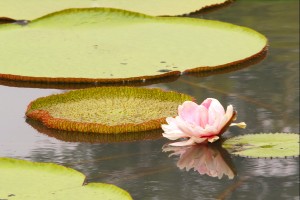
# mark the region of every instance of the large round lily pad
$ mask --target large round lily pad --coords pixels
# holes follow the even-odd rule
[[[13,159],[9,158],[0,158],[0,199],[15,200],[54,200],[68,200],[66,199],[79,200],[85,199],[92,200],[130,200],[132,199],[129,193],[113,185],[101,183],[93,183],[85,184],[85,176],[81,173],[75,170],[54,164],[50,163],[39,163]]]
[[[156,16],[165,15],[173,16],[178,15],[188,14],[205,8],[217,6],[230,2],[232,0],[184,0],[186,1],[178,0],[110,0],[43,0],[44,1],[36,0],[11,0],[7,1],[0,1],[0,17],[7,17],[20,20],[32,20],[41,16],[65,9],[72,8],[105,7],[116,8],[138,12]]]
[[[160,89],[153,89],[129,87],[100,87],[73,91],[62,94],[53,95],[46,97],[40,98],[32,102],[28,107],[26,114],[28,117],[39,120],[48,127],[61,130],[85,132],[104,133],[115,133],[136,132],[159,129],[162,123],[165,123],[165,118],[169,116],[176,116],[178,106],[187,100],[194,100],[191,96],[170,91],[169,93]]]
[[[222,145],[225,148],[231,152],[232,154],[241,156],[246,157],[263,158],[282,157],[299,156],[299,134],[278,133],[272,134],[262,133],[260,134],[251,134],[239,136],[234,137],[226,140]]]
[[[96,9],[71,9],[49,15],[33,21],[27,25],[23,26],[16,24],[5,24],[0,26],[0,78],[25,81],[50,82],[117,82],[152,79],[176,75],[181,72],[200,71],[209,71],[215,69],[230,67],[235,64],[248,61],[266,50],[267,40],[264,36],[251,29],[222,22],[198,19],[170,17],[154,17],[126,11],[106,8]]]

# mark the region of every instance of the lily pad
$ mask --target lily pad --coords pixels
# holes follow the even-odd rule
[[[234,137],[226,140],[222,145],[225,148],[230,151],[230,153],[244,157],[264,158],[283,157],[299,156],[299,134],[283,133],[277,133],[273,134],[269,133],[263,133],[259,134],[251,134],[239,136]]]
[[[121,199],[128,200],[132,199],[129,193],[113,185],[101,183],[91,183],[87,184],[84,182],[86,177],[81,173],[75,170],[54,164],[50,163],[40,163],[8,158],[0,158],[0,199],[15,200],[28,200],[39,199],[48,200],[52,199],[61,200],[69,199],[76,200],[88,199],[91,200],[95,199],[110,200],[117,200]]]
[[[199,19],[172,17],[154,17],[122,10],[103,8],[92,9],[72,9],[48,15],[33,21],[23,26],[16,24],[4,24],[0,26],[0,78],[12,80],[44,82],[119,82],[163,78],[161,77],[177,76],[182,72],[210,71],[216,69],[231,67],[236,64],[248,61],[266,51],[267,39],[262,35],[251,29],[221,22]]]
[[[158,1],[154,0],[132,0],[128,1],[124,0],[71,0],[73,1],[65,0],[43,0],[42,2],[38,0],[29,0],[25,1],[19,0],[12,0],[8,1],[0,1],[0,17],[7,17],[15,19],[21,19],[32,20],[41,16],[62,10],[70,8],[83,8],[104,7],[115,8],[133,11],[147,14],[157,16],[165,15],[172,16],[187,14],[207,8],[218,6],[232,1],[230,0],[187,0],[183,1],[179,0],[162,0]]]
[[[194,100],[191,96],[170,91],[169,92],[158,89],[153,89],[129,87],[100,87],[71,91],[66,93],[40,98],[30,103],[26,112],[27,117],[39,120],[45,125],[50,128],[69,131],[89,132],[110,134],[113,133],[119,133],[136,132],[159,129],[161,124],[165,123],[165,118],[169,116],[176,116],[178,106],[187,100]]]
[[[97,143],[114,143],[129,142],[149,140],[153,140],[158,139],[162,137],[162,130],[160,129],[145,131],[139,132],[135,132],[119,134],[104,134],[92,133],[76,132],[59,130],[48,128],[38,121],[27,118],[26,121],[29,124],[38,131],[38,132],[65,142],[74,142]]]

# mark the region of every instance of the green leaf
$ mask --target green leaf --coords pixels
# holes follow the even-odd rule
[[[176,116],[178,106],[187,100],[194,100],[191,96],[170,91],[168,92],[158,89],[153,89],[129,87],[101,87],[97,88],[93,88],[73,91],[61,94],[40,98],[30,103],[27,110],[26,115],[31,118],[39,120],[48,127],[61,130],[85,132],[104,133],[110,134],[115,133],[136,132],[159,129],[162,123],[165,123],[165,118],[169,116]]]
[[[248,61],[266,51],[267,38],[251,29],[217,21],[187,18],[169,17],[154,17],[121,10],[99,8],[97,9],[71,9],[45,16],[33,21],[25,26],[14,24],[5,24],[0,26],[0,78],[12,80],[44,82],[118,82],[154,79],[170,76],[178,75],[182,72],[210,71],[216,69],[231,67],[236,64]]]
[[[263,133],[259,134],[250,134],[239,136],[234,137],[226,140],[222,145],[225,148],[231,152],[232,154],[237,155],[244,157],[267,158],[280,157],[284,157],[299,156],[299,134],[285,133],[277,133],[273,134],[269,133]]]
[[[116,8],[138,12],[157,16],[162,15],[166,16],[167,15],[173,16],[178,15],[188,14],[192,12],[198,11],[204,8],[218,6],[230,2],[230,0],[187,0],[183,1],[179,0],[162,0],[158,1],[154,0],[132,0],[128,1],[122,0],[56,0],[25,0],[27,1],[19,0],[11,0],[7,1],[0,1],[0,17],[7,17],[16,19],[31,20],[42,16],[47,14],[66,9],[71,8],[80,8],[103,7]]]
[[[91,200],[95,199],[108,200],[132,200],[131,196],[125,191],[113,185],[101,183],[94,183],[84,184],[85,176],[78,171],[51,163],[40,163],[8,158],[0,158],[0,199],[25,200],[36,200],[40,199],[47,200],[63,200],[67,199],[78,200],[86,199]]]

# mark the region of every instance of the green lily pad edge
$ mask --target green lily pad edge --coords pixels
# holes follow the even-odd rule
[[[0,193],[0,199],[27,200],[41,200],[39,199],[48,200],[52,199],[61,200],[69,199],[76,200],[83,199],[94,200],[98,199],[105,200],[132,200],[131,195],[126,191],[114,185],[101,183],[91,183],[85,184],[86,177],[81,173],[73,169],[51,163],[42,163],[10,158],[0,158],[0,186],[1,184]]]
[[[299,157],[299,134],[291,133],[261,133],[259,134],[248,134],[237,136],[227,139],[222,143],[222,147],[228,150],[232,154],[237,156],[253,158],[276,158]]]

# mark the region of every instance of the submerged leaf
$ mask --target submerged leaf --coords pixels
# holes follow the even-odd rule
[[[221,145],[228,150],[233,154],[245,157],[268,158],[278,157],[282,157],[299,156],[299,134],[283,133],[277,133],[273,134],[269,133],[263,133],[259,134],[251,134],[239,136],[234,137],[227,140]]]
[[[113,185],[101,183],[94,183],[84,184],[85,176],[78,171],[51,163],[39,163],[7,158],[0,158],[0,199],[29,200],[39,199],[48,200],[52,199],[61,200],[71,199],[76,200],[88,199],[89,200],[99,199],[104,200],[130,200],[132,199],[128,192]]]
[[[97,143],[111,143],[130,142],[148,140],[153,140],[158,139],[162,137],[162,130],[160,129],[153,130],[147,131],[137,132],[118,134],[109,134],[87,133],[79,132],[65,131],[48,128],[38,121],[29,119],[26,119],[26,122],[32,126],[34,128],[40,133],[45,134],[50,137],[53,137],[59,140],[67,142],[74,142]]]
[[[5,24],[0,26],[0,78],[11,80],[43,82],[81,82],[85,83],[89,82],[106,83],[155,79],[173,76],[177,76],[182,72],[190,72],[209,71],[222,68],[227,68],[250,60],[266,51],[267,39],[262,35],[251,29],[221,22],[199,19],[172,17],[153,17],[145,15],[121,10],[104,8],[92,9],[71,9],[45,16],[31,22],[24,26],[13,24]]]
[[[48,127],[61,130],[85,132],[104,133],[110,134],[115,133],[137,132],[150,130],[159,129],[162,123],[165,123],[166,116],[172,116],[176,115],[178,105],[187,100],[194,100],[191,96],[170,91],[168,92],[157,89],[153,89],[129,87],[101,87],[72,91],[63,94],[53,95],[35,100],[28,107],[26,114],[28,117],[39,120]]]
[[[47,14],[66,9],[71,8],[81,8],[104,7],[115,8],[133,11],[157,16],[162,15],[166,16],[167,15],[171,16],[187,14],[200,10],[205,8],[218,6],[229,2],[232,0],[187,0],[183,1],[179,0],[159,0],[161,1],[153,0],[132,0],[128,1],[124,0],[58,0],[42,0],[44,1],[36,0],[10,0],[8,1],[0,1],[0,17],[8,17],[16,19],[22,19],[31,20],[42,16]]]

